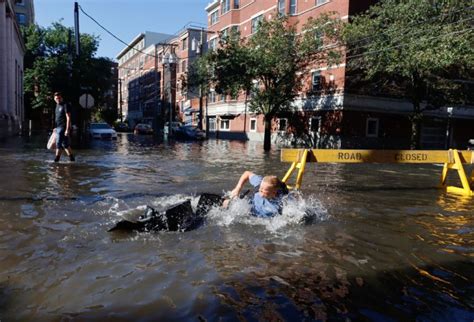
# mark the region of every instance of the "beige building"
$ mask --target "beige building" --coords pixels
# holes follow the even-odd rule
[[[17,132],[21,126],[24,120],[24,108],[23,87],[24,77],[23,62],[25,51],[25,47],[20,30],[19,25],[16,20],[15,3],[13,0],[0,0],[0,137],[4,136]]]

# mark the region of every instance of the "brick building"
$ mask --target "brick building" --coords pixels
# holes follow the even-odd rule
[[[158,69],[157,48],[157,44],[167,41],[172,35],[147,31],[138,35],[117,55],[118,65],[118,96],[119,118],[127,122],[132,126],[148,118],[152,118],[153,113],[159,113],[160,106],[159,83],[160,75]]]
[[[353,84],[349,85],[351,79],[346,70],[346,61],[336,66],[316,66],[308,76],[299,98],[294,101],[294,105],[301,113],[300,125],[308,130],[303,140],[315,147],[350,148],[407,148],[409,144],[411,124],[408,117],[412,110],[411,103],[402,99],[362,95]],[[219,38],[233,28],[237,29],[243,37],[248,37],[255,31],[261,19],[271,19],[280,14],[287,15],[290,22],[297,23],[298,32],[310,17],[316,17],[325,12],[336,12],[342,20],[347,20],[352,16],[368,8],[376,0],[215,0],[206,6],[208,18],[208,46],[210,50],[217,46]],[[248,112],[244,103],[244,96],[240,96],[235,99],[221,95],[217,95],[212,91],[207,95],[206,124],[212,136],[228,139],[263,140],[264,125],[262,115],[255,115]],[[452,147],[465,148],[468,139],[474,137],[474,128],[471,124],[474,117],[474,109],[453,106],[425,112],[421,130],[421,146],[426,149]],[[274,121],[272,138],[273,142],[285,144],[295,143],[296,139],[288,133],[288,127],[295,123],[291,115],[281,115]],[[325,91],[321,88],[330,86],[332,91]]]

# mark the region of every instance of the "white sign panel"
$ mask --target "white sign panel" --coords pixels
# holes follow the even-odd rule
[[[88,109],[93,107],[95,103],[94,98],[89,94],[82,94],[79,99],[79,103],[81,106],[82,107]]]

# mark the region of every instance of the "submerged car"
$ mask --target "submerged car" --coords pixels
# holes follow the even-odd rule
[[[183,123],[176,121],[172,122],[171,123],[171,134],[174,135],[175,135],[181,126],[183,126]],[[164,127],[164,134],[167,135],[168,135],[169,129],[169,122],[165,122]]]
[[[93,139],[117,139],[117,133],[109,124],[105,123],[90,123],[88,128],[89,136]]]
[[[122,122],[120,122],[115,125],[115,130],[118,132],[130,132],[131,130],[128,124],[129,123]]]
[[[140,123],[136,125],[134,130],[134,134],[153,134],[154,132],[152,126],[148,124],[142,123]]]
[[[197,126],[191,125],[186,125],[179,127],[175,134],[177,138],[188,140],[204,140],[206,137],[206,133],[202,130],[200,130]]]
[[[470,150],[474,150],[474,139],[470,139],[468,140],[467,149]]]

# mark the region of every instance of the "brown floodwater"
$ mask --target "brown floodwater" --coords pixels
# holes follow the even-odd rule
[[[121,134],[115,142],[92,142],[90,147],[76,151],[77,162],[53,164],[53,154],[44,148],[46,137],[7,139],[0,144],[0,320],[47,321],[114,321],[263,320],[397,321],[406,320],[429,321],[473,321],[474,294],[473,271],[474,199],[447,194],[437,188],[442,167],[438,165],[393,165],[309,164],[303,180],[302,199],[286,206],[281,216],[271,219],[249,217],[246,201],[238,201],[228,210],[213,209],[203,227],[190,232],[112,233],[106,231],[128,213],[140,213],[146,205],[162,207],[188,199],[195,205],[198,195],[203,192],[220,193],[231,190],[244,170],[283,176],[289,165],[279,162],[279,150],[264,154],[259,143],[209,140],[205,142],[159,142],[152,138]],[[306,212],[313,213],[314,222],[305,226],[299,222]],[[449,181],[458,185],[454,175]]]

